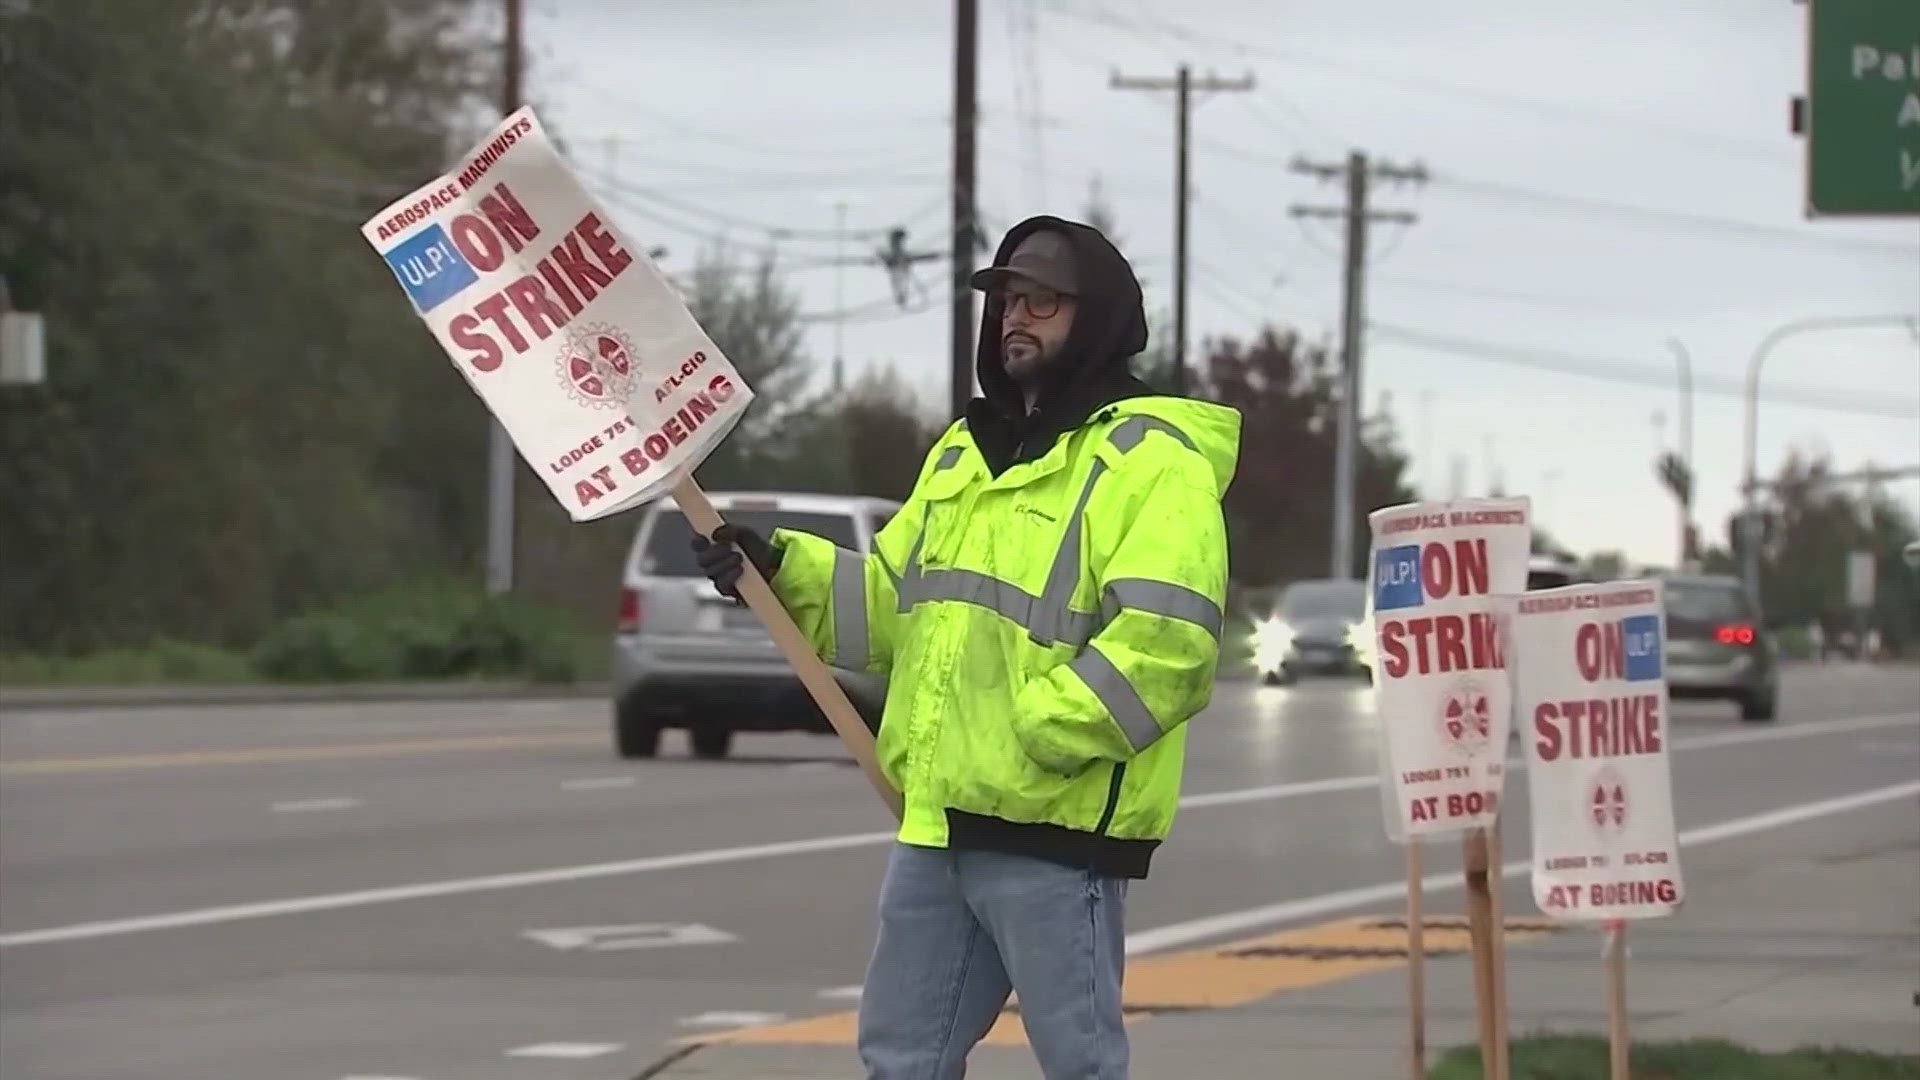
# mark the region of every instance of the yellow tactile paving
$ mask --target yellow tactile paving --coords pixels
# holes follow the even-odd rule
[[[1399,967],[1407,961],[1407,936],[1403,921],[1375,917],[1340,920],[1199,949],[1136,960],[1128,966],[1123,996],[1129,1024],[1161,1012],[1238,1006],[1278,993],[1332,982],[1359,974]],[[855,1040],[857,1013],[847,1011],[787,1022],[736,1029],[687,1038],[682,1042],[829,1045],[851,1045]],[[1424,920],[1423,952],[1430,957],[1467,952],[1470,941],[1464,918],[1432,917]],[[984,1041],[991,1045],[1022,1045],[1026,1041],[1016,1011],[1004,1011]],[[1547,921],[1508,919],[1505,936],[1509,942],[1555,932],[1560,927]]]

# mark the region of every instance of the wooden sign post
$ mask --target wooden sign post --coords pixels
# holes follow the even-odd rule
[[[898,820],[904,815],[901,795],[888,782],[878,766],[873,735],[827,665],[818,656],[750,559],[745,562],[737,591],[764,624],[798,677],[827,717],[857,763]],[[681,475],[670,492],[694,528],[708,539],[724,521],[689,473]]]
[[[1495,955],[1501,936],[1493,921],[1495,903],[1489,869],[1489,847],[1485,830],[1473,829],[1461,835],[1467,910],[1483,1075],[1490,1080],[1505,1080],[1501,1065],[1504,1037],[1498,1013],[1495,986]]]
[[[1538,910],[1560,922],[1598,927],[1602,930],[1611,1078],[1627,1080],[1630,1051],[1626,997],[1626,928],[1628,920],[1667,917],[1678,911],[1686,898],[1672,798],[1665,644],[1667,640],[1665,586],[1660,578],[1577,584],[1530,593],[1509,605],[1515,629],[1507,655],[1515,673],[1517,712],[1534,718],[1534,737],[1526,740],[1532,835],[1532,893]],[[1558,702],[1588,701],[1587,717],[1623,718],[1620,738],[1581,742],[1582,717],[1563,712]]]
[[[1493,1066],[1493,1075],[1503,1080],[1509,1077],[1509,1020],[1506,990],[1505,937],[1501,832],[1500,823],[1498,819],[1483,832],[1488,868],[1489,919],[1491,930],[1489,945],[1491,1000],[1487,1006],[1493,1014],[1495,1035]]]
[[[1630,1046],[1626,1013],[1625,920],[1617,919],[1605,922],[1607,993],[1609,1018],[1610,1080],[1629,1080]]]
[[[1410,838],[1406,845],[1407,909],[1410,1043],[1410,1080],[1426,1080],[1424,1008],[1425,996],[1423,888],[1423,877],[1420,844],[1416,839]]]

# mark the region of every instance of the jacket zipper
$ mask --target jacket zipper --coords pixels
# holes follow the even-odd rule
[[[1106,804],[1095,831],[1096,836],[1104,837],[1116,813],[1126,769],[1126,763],[1115,763],[1112,771]]]

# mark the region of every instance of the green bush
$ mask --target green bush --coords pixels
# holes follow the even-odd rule
[[[585,635],[560,616],[517,597],[491,595],[478,586],[455,580],[430,580],[352,600],[333,609],[295,617],[274,628],[252,651],[252,666],[267,679],[294,681],[484,677],[520,677],[542,682],[568,682],[581,674]]]
[[[1814,652],[1812,638],[1807,629],[1801,626],[1791,626],[1777,629],[1772,633],[1781,656],[1791,659],[1808,659],[1813,657]]]
[[[249,651],[163,638],[141,647],[116,648],[74,657],[22,654],[0,656],[0,683],[8,685],[145,685],[191,683],[236,684],[264,680],[302,682],[429,679],[494,678],[559,683],[598,677],[603,666],[604,643],[587,635],[561,615],[519,597],[490,595],[480,586],[456,579],[437,578],[419,581],[292,617],[277,625]]]
[[[145,647],[116,648],[74,657],[25,654],[0,656],[0,682],[9,685],[147,685],[169,683],[241,683],[255,680],[255,674],[245,655],[216,646],[161,637]]]
[[[1634,1044],[1629,1057],[1632,1080],[1920,1080],[1920,1057],[1809,1047],[1782,1053],[1763,1053],[1719,1039],[1698,1039],[1675,1042]],[[1509,1070],[1512,1080],[1607,1080],[1610,1050],[1605,1038],[1543,1035],[1514,1040],[1510,1045]],[[1430,1080],[1479,1080],[1483,1076],[1478,1046],[1451,1049],[1429,1071]]]

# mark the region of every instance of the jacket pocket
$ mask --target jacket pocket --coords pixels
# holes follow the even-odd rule
[[[920,536],[917,561],[920,566],[950,567],[965,541],[965,506],[976,472],[963,464],[935,472],[922,486],[918,494],[924,501],[924,520]]]
[[[1020,662],[1017,654],[1034,649],[1017,630],[984,622],[997,617],[982,612],[961,634],[936,761],[943,801],[954,809],[1024,823],[1044,822],[1082,830],[1094,828],[1104,802],[1106,770],[1088,767],[1068,776],[1044,767],[1027,753],[1016,731],[1014,709],[1021,687],[1031,675],[1028,665]]]

